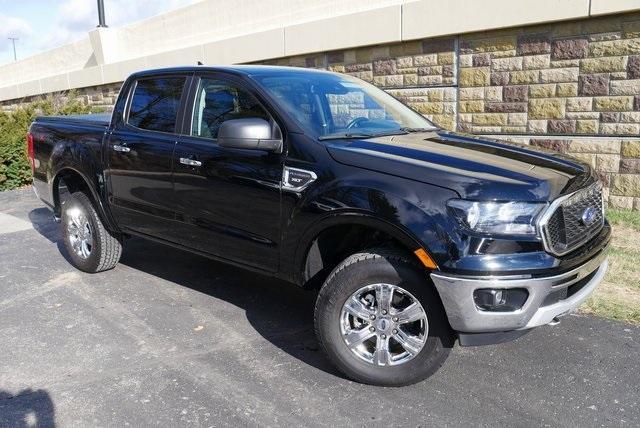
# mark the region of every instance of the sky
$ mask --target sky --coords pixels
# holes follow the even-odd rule
[[[21,59],[37,53],[83,38],[89,30],[97,26],[97,0],[0,0],[0,65],[14,60],[12,44],[8,37],[18,37],[16,44],[17,58]],[[106,21],[108,27],[116,27],[143,19],[196,2],[197,0],[104,0]]]

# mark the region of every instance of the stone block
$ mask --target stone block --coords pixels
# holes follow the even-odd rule
[[[608,201],[611,207],[616,209],[631,210],[633,206],[634,197],[625,196],[609,195]]]
[[[443,79],[441,75],[434,75],[430,76],[418,76],[418,85],[434,86],[441,85],[443,81]]]
[[[556,90],[556,84],[539,84],[537,85],[531,85],[527,88],[529,88],[529,97],[534,98],[549,98],[554,97]]]
[[[461,68],[470,67],[474,66],[473,61],[473,59],[474,55],[470,54],[465,54],[463,55],[459,55],[459,65]]]
[[[596,169],[602,172],[606,172],[617,173],[619,169],[620,161],[620,156],[616,154],[596,154]]]
[[[529,99],[529,115],[531,119],[562,119],[565,115],[565,108],[566,100],[562,99]]]
[[[580,61],[580,70],[581,74],[590,74],[605,73],[621,71],[626,71],[627,60],[626,57],[620,56],[616,56],[614,57],[592,58],[584,59]]]
[[[569,140],[553,139],[540,139],[536,138],[531,140],[530,144],[535,147],[538,147],[554,151],[561,153],[565,153],[569,148]]]
[[[618,196],[627,196],[640,197],[640,175],[636,174],[620,174],[613,177],[613,180],[611,188],[611,194]]]
[[[588,153],[611,154],[620,154],[621,141],[617,140],[599,139],[593,139],[571,140],[570,144],[569,151],[573,153]]]
[[[592,98],[585,98],[581,97],[579,98],[568,98],[566,102],[566,110],[572,112],[587,112],[592,110]]]
[[[561,97],[574,97],[578,95],[578,83],[559,83],[557,86],[556,96]]]
[[[604,112],[600,113],[600,121],[604,123],[615,123],[619,121],[620,113],[616,112]]]
[[[598,134],[599,123],[597,120],[576,120],[576,134]]]
[[[518,55],[528,55],[545,54],[550,53],[551,49],[550,34],[529,34],[525,35],[519,36],[517,40],[517,51]]]
[[[484,112],[484,102],[475,100],[476,101],[459,101],[459,111],[462,113],[480,113]]]
[[[540,79],[540,74],[547,70],[525,70],[523,71],[515,71],[509,73],[509,83],[514,85],[523,84],[527,84],[538,83]]]
[[[510,77],[508,72],[495,72],[490,74],[490,84],[493,86],[504,86],[508,84],[509,84],[509,79]]]
[[[528,132],[532,133],[533,134],[545,134],[547,133],[547,129],[548,121],[544,120],[529,120],[527,126]]]
[[[632,80],[628,80],[612,81],[610,95],[635,95],[640,94],[640,79],[636,79]]]
[[[485,100],[489,102],[501,102],[503,99],[503,87],[501,86],[490,86],[485,88]]]
[[[413,57],[411,56],[406,56],[402,57],[398,57],[396,60],[396,66],[399,68],[413,68]]]
[[[442,113],[444,109],[443,103],[431,102],[424,102],[420,103],[410,103],[408,104],[418,112],[422,114],[435,114]]]
[[[640,112],[621,112],[620,114],[619,112],[620,119],[619,119],[621,123],[640,123]]]
[[[635,97],[634,95],[634,100],[633,109],[636,111],[640,111],[640,95],[636,95]]]
[[[624,158],[620,160],[619,171],[621,173],[640,174],[640,158]]]
[[[527,106],[526,102],[514,103],[516,102],[487,102],[485,105],[485,111],[495,113],[523,113],[527,111]]]
[[[460,100],[483,100],[485,91],[483,87],[471,87],[469,88],[459,88],[459,94]]]
[[[508,116],[508,123],[509,125],[518,126],[525,126],[526,128],[528,116],[526,113],[510,113]]]
[[[491,65],[491,58],[489,54],[487,53],[483,53],[481,54],[477,54],[473,55],[472,64],[475,67],[487,67]]]
[[[630,56],[628,59],[627,68],[628,78],[631,79],[640,79],[640,55],[633,55],[635,56]]]
[[[460,50],[462,54],[474,53],[478,53],[500,51],[506,51],[515,50],[517,44],[516,37],[512,35],[506,35],[504,36],[482,38],[466,39],[460,41]]]
[[[503,95],[504,101],[509,102],[526,102],[528,99],[528,87],[524,85],[519,86],[508,86],[504,87],[503,91]]]
[[[387,75],[392,75],[396,74],[396,63],[395,59],[381,59],[373,61],[373,72],[374,76]]]
[[[425,55],[417,55],[413,57],[414,66],[432,66],[437,65],[438,57],[437,59],[437,54],[427,54]]]
[[[622,142],[621,154],[625,157],[630,158],[640,158],[640,140],[636,141],[626,141]]]
[[[452,52],[446,52],[442,53],[438,53],[438,64],[443,65],[452,65],[454,62],[454,53]]]
[[[551,56],[553,59],[562,60],[586,58],[588,54],[588,47],[589,41],[585,38],[575,38],[571,39],[565,39],[555,40],[552,45]]]
[[[594,110],[599,111],[627,111],[633,109],[633,97],[629,96],[611,96],[609,97],[598,97],[594,98]]]
[[[576,67],[566,68],[546,69],[540,71],[540,83],[555,83],[574,82],[578,82],[579,69]]]
[[[499,58],[491,60],[491,67],[493,71],[507,71],[522,70],[523,66],[523,57],[512,57],[510,58]]]
[[[591,167],[595,169],[596,163],[596,155],[591,153],[576,153],[570,152],[570,155],[576,159],[583,162],[587,164]]]
[[[488,86],[490,82],[490,71],[488,67],[482,68],[469,68],[461,69],[459,75],[459,83],[461,87],[469,87]]]
[[[508,121],[508,115],[503,113],[485,113],[481,114],[474,114],[473,119],[473,124],[479,126],[502,126],[507,125]]]
[[[633,55],[640,52],[640,38],[636,39],[625,39],[590,43],[589,47],[590,55],[596,57],[602,57],[622,55]]]
[[[593,75],[583,75],[579,76],[578,87],[578,94],[582,96],[607,95],[609,94],[609,76],[606,74],[597,74]]]
[[[548,132],[551,134],[572,134],[576,132],[576,120],[549,120],[548,125]]]
[[[550,67],[550,55],[546,54],[542,55],[537,55],[527,56],[523,57],[523,69],[527,70],[532,69],[545,69]]]

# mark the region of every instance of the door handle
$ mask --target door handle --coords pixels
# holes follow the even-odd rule
[[[188,158],[185,158],[181,157],[180,159],[180,163],[186,165],[197,167],[200,167],[202,164],[202,162],[200,161]]]
[[[126,153],[131,151],[131,149],[130,148],[123,145],[113,145],[113,147],[114,151]]]

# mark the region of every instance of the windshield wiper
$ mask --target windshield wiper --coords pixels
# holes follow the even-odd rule
[[[401,135],[409,133],[403,129],[395,129],[387,132],[373,133],[349,132],[331,134],[323,136],[318,137],[319,140],[344,139],[372,138],[395,135]]]
[[[403,127],[399,129],[408,133],[428,132],[434,131],[438,129],[436,127],[430,128],[420,127],[416,128],[408,127]]]

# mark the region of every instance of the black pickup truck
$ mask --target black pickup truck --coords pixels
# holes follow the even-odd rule
[[[111,116],[37,117],[26,137],[36,193],[62,223],[65,245],[75,267],[90,273],[115,267],[127,236],[144,237],[279,278],[317,292],[315,323],[318,340],[331,361],[351,379],[378,385],[406,385],[426,378],[440,367],[457,339],[463,346],[502,342],[516,338],[535,327],[555,323],[585,300],[601,280],[607,268],[606,249],[612,233],[604,215],[601,185],[590,167],[571,158],[526,147],[444,131],[385,92],[354,77],[316,70],[260,66],[206,67],[199,66],[138,72],[125,81]]]

